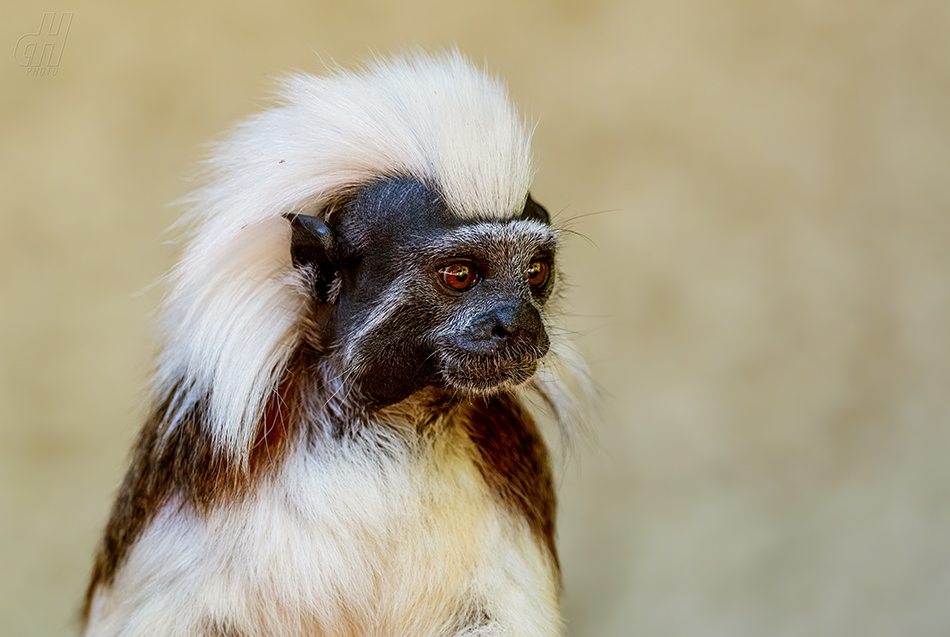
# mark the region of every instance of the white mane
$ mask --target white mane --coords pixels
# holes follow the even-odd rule
[[[163,310],[165,349],[160,359],[155,388],[163,395],[173,394],[169,432],[196,403],[205,402],[207,426],[217,448],[243,463],[256,435],[264,407],[298,341],[297,327],[307,306],[290,261],[290,227],[281,214],[294,211],[318,214],[324,204],[340,193],[384,176],[411,176],[435,186],[458,215],[511,216],[522,210],[531,178],[530,132],[510,104],[503,83],[476,68],[457,51],[436,57],[417,55],[372,63],[360,74],[337,71],[323,78],[299,73],[281,82],[276,105],[239,125],[228,140],[215,145],[209,167],[209,183],[188,198],[193,236],[172,276],[174,285]]]

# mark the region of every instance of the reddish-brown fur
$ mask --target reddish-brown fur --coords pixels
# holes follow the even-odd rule
[[[111,585],[118,569],[149,521],[169,498],[177,496],[183,505],[204,513],[216,504],[247,491],[258,478],[274,467],[287,448],[294,418],[292,414],[298,390],[297,375],[302,368],[301,357],[295,356],[279,387],[266,406],[246,471],[240,469],[223,454],[215,450],[208,435],[201,427],[205,409],[204,402],[200,402],[180,421],[164,443],[159,443],[166,429],[172,397],[167,397],[153,411],[139,435],[133,449],[131,464],[121,485],[95,559],[91,580],[87,590],[82,610],[82,623],[87,621],[95,590],[101,585]]]
[[[506,392],[494,396],[474,399],[465,416],[465,425],[480,454],[479,468],[486,483],[507,505],[525,517],[535,535],[547,548],[558,571],[559,563],[554,539],[556,502],[552,475],[546,446],[533,419],[515,397]]]

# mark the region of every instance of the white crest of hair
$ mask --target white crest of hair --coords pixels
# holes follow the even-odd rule
[[[173,394],[170,432],[194,404],[206,400],[206,426],[218,449],[243,465],[253,442],[264,407],[300,337],[298,327],[308,302],[298,287],[290,256],[290,226],[280,215],[291,212],[316,214],[336,197],[383,176],[406,176],[421,179],[441,192],[451,210],[464,217],[513,216],[522,211],[532,175],[529,129],[511,106],[504,85],[455,51],[435,56],[419,54],[372,62],[358,74],[336,70],[324,77],[297,74],[281,82],[276,106],[246,120],[227,141],[216,144],[208,164],[208,184],[188,197],[191,239],[172,277],[173,283],[163,314],[166,343],[155,381],[161,395]]]

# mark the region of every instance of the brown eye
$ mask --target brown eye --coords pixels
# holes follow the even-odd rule
[[[547,281],[549,273],[549,264],[545,261],[538,260],[532,262],[527,269],[527,274],[529,285],[533,288],[539,288],[544,285]]]
[[[438,270],[440,279],[444,285],[453,290],[464,290],[472,286],[477,280],[477,273],[473,266],[465,264],[454,264]]]

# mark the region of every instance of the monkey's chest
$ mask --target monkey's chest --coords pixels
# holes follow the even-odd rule
[[[525,520],[510,511],[488,487],[465,444],[452,443],[422,455],[388,447],[386,452],[343,449],[316,457],[301,450],[289,456],[275,474],[261,481],[249,495],[200,516],[172,502],[149,525],[111,587],[101,589],[93,605],[90,634],[208,635],[357,637],[476,635],[555,635],[559,626],[556,568]]]
[[[235,510],[222,510],[211,519],[208,549],[218,588],[231,591],[220,600],[240,600],[255,623],[272,621],[320,625],[321,634],[334,634],[326,626],[360,626],[373,634],[423,634],[435,634],[454,625],[470,621],[481,612],[478,601],[490,595],[508,567],[522,572],[518,526],[492,495],[465,451],[427,455],[345,454],[291,458],[281,473]]]

